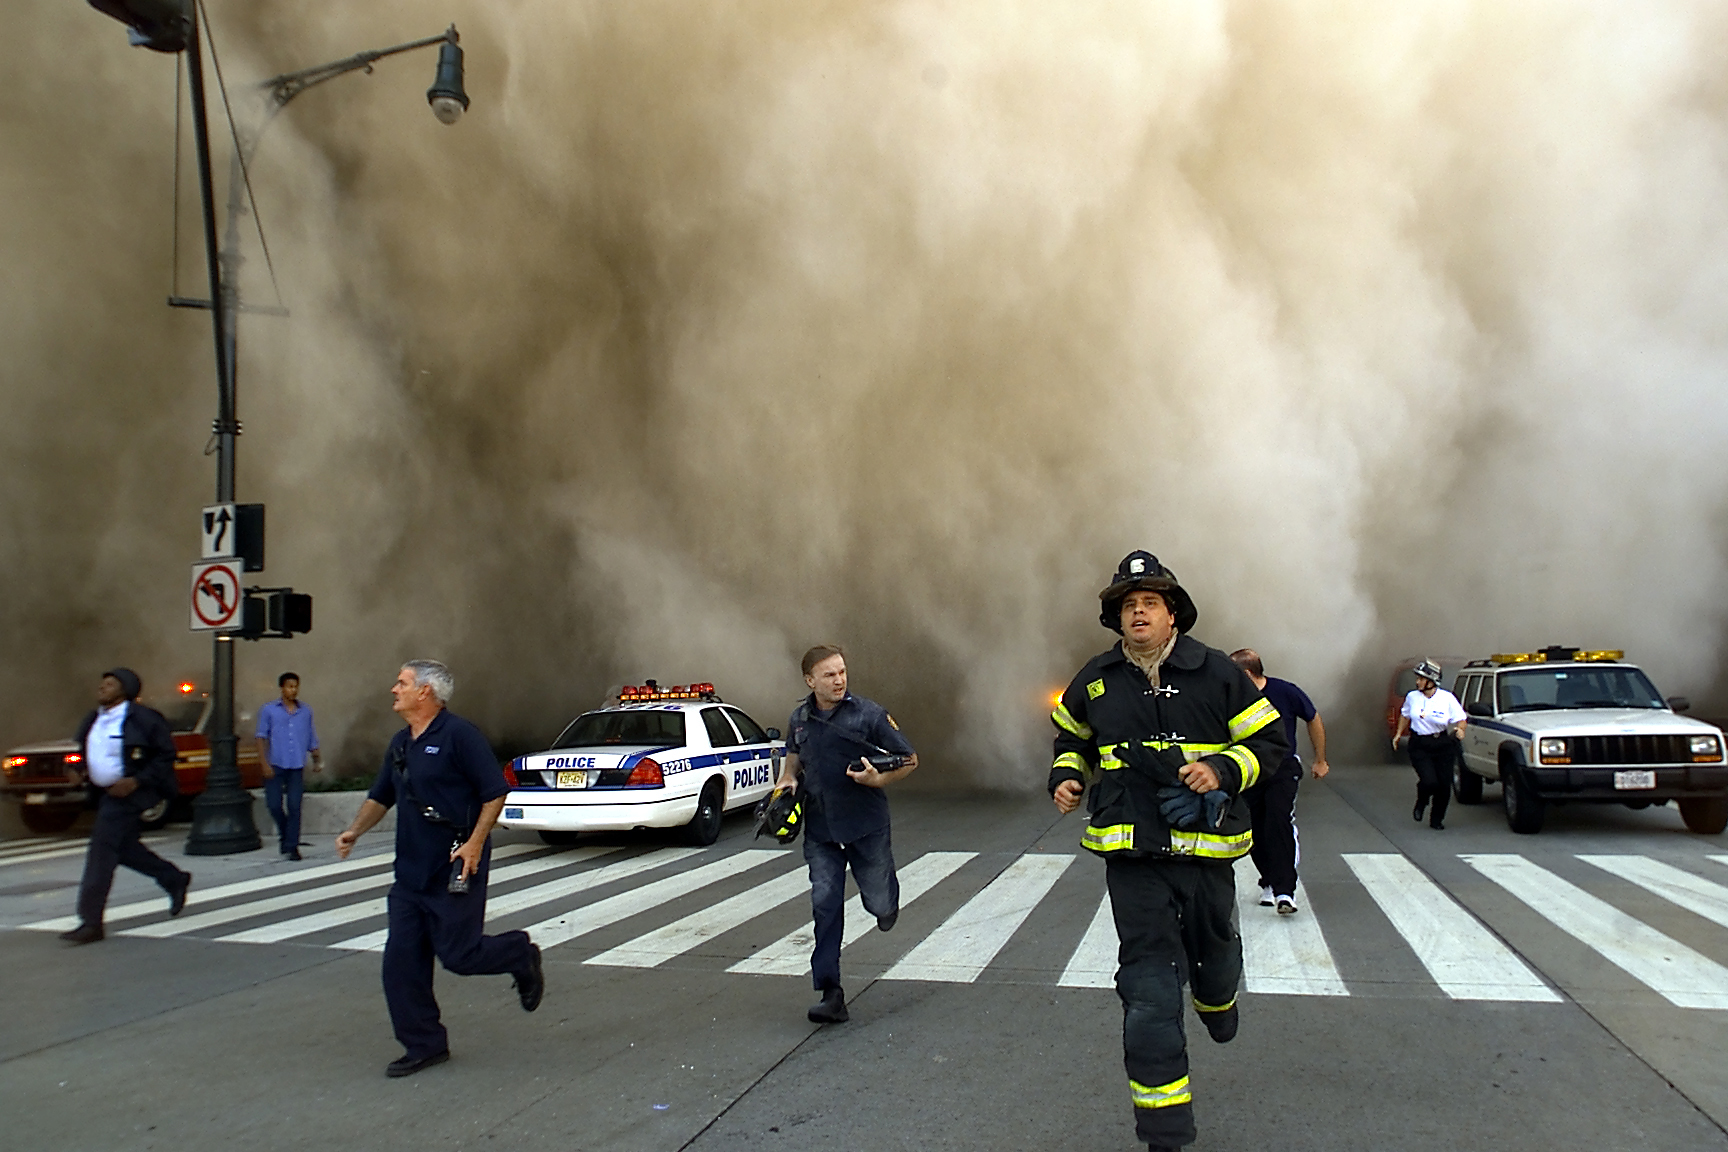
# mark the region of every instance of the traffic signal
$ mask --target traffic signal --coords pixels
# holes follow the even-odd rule
[[[191,0],[88,0],[91,7],[128,25],[130,44],[166,53],[177,53],[186,49],[191,37]]]
[[[267,624],[269,631],[286,635],[310,632],[312,625],[312,596],[285,590],[271,596],[268,601]]]
[[[291,588],[254,588],[247,589],[242,603],[240,627],[231,633],[241,639],[290,638],[295,634],[310,632],[312,625],[312,595],[294,592]]]

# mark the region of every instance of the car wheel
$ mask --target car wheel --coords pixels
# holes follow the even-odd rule
[[[722,821],[724,796],[723,787],[718,780],[711,780],[704,787],[700,795],[695,813],[685,828],[686,838],[691,844],[701,847],[712,845],[718,838]]]
[[[578,843],[580,835],[578,832],[565,830],[547,830],[539,832],[539,837],[545,844],[558,847],[572,846]]]
[[[1681,816],[1687,828],[1694,833],[1710,835],[1721,834],[1728,825],[1728,797],[1706,797],[1702,798],[1683,798],[1678,801]]]
[[[161,828],[169,822],[171,801],[162,798],[155,804],[139,813],[140,828],[145,831],[153,831]]]
[[[82,809],[72,805],[37,806],[21,805],[20,812],[23,823],[29,831],[40,834],[55,834],[67,831],[76,821]]]
[[[1467,768],[1459,766],[1455,776],[1454,790],[1456,798],[1461,805],[1476,805],[1482,803],[1484,779]]]
[[[1529,788],[1521,771],[1511,764],[1503,764],[1501,769],[1502,781],[1502,798],[1508,824],[1512,831],[1519,834],[1535,834],[1541,831],[1545,819],[1546,803]]]

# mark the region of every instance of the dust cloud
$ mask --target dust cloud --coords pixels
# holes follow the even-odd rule
[[[410,54],[306,92],[269,128],[252,169],[287,318],[243,317],[240,496],[269,504],[269,582],[316,594],[312,635],[241,648],[242,697],[254,708],[292,666],[339,762],[361,769],[393,725],[384,688],[402,658],[431,654],[456,668],[457,706],[506,747],[531,746],[619,681],[708,679],[771,725],[802,691],[795,660],[810,642],[847,644],[855,689],[886,702],[929,759],[928,781],[1030,788],[1047,765],[1047,694],[1112,637],[1096,625],[1096,592],[1123,552],[1148,546],[1180,573],[1200,607],[1199,638],[1227,650],[1247,643],[1313,693],[1336,727],[1366,718],[1392,658],[1563,643],[1625,647],[1671,692],[1703,693],[1717,676],[1723,626],[1728,265],[1728,15],[1706,3],[1029,3],[603,4],[565,0],[264,6],[213,0],[211,19],[232,93],[257,77],[460,26],[473,107],[452,129],[426,111],[434,54]],[[26,42],[1,121],[0,313],[1,737],[57,735],[86,703],[96,671],[125,660],[156,685],[207,674],[208,645],[183,631],[194,513],[212,491],[204,444],[214,394],[207,315],[163,308],[173,250],[174,61],[126,47],[120,26],[77,4],[20,0]],[[181,291],[203,294],[190,172],[182,182]],[[245,297],[274,301],[256,236],[246,235]]]

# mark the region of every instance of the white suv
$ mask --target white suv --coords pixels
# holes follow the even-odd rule
[[[1639,667],[1622,661],[1623,652],[1550,647],[1537,652],[1499,655],[1465,664],[1452,688],[1468,715],[1455,791],[1460,804],[1480,804],[1484,782],[1500,782],[1508,824],[1517,833],[1539,833],[1549,804],[1573,801],[1619,803],[1635,809],[1676,801],[1686,826],[1695,833],[1718,834],[1728,827],[1728,769],[1723,732],[1708,724],[1676,715],[1690,706],[1683,697],[1663,699]]]

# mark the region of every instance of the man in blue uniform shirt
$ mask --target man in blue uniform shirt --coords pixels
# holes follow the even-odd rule
[[[806,652],[800,665],[811,694],[794,710],[788,723],[787,754],[777,787],[802,788],[805,854],[811,882],[815,942],[812,960],[812,980],[822,999],[807,1012],[812,1023],[841,1023],[849,1018],[840,981],[839,961],[844,932],[843,915],[846,868],[850,865],[865,910],[875,917],[882,932],[892,928],[898,915],[899,891],[891,850],[889,807],[883,787],[912,773],[918,758],[887,711],[873,701],[848,693],[845,656],[838,646],[818,645]],[[902,765],[884,771],[870,763],[870,758],[904,757]]]
[[[394,883],[388,895],[389,930],[382,963],[383,984],[394,1030],[407,1052],[387,1067],[389,1077],[406,1076],[449,1059],[448,1042],[433,992],[433,956],[452,974],[513,974],[522,1007],[531,1012],[538,1008],[544,988],[540,952],[523,931],[483,935],[490,832],[502,809],[508,787],[487,741],[474,725],[445,710],[454,683],[446,666],[434,661],[416,660],[403,665],[392,689],[395,710],[408,724],[392,739],[379,775],[351,826],[335,839],[339,857],[346,859],[357,840],[393,806],[398,807]]]

